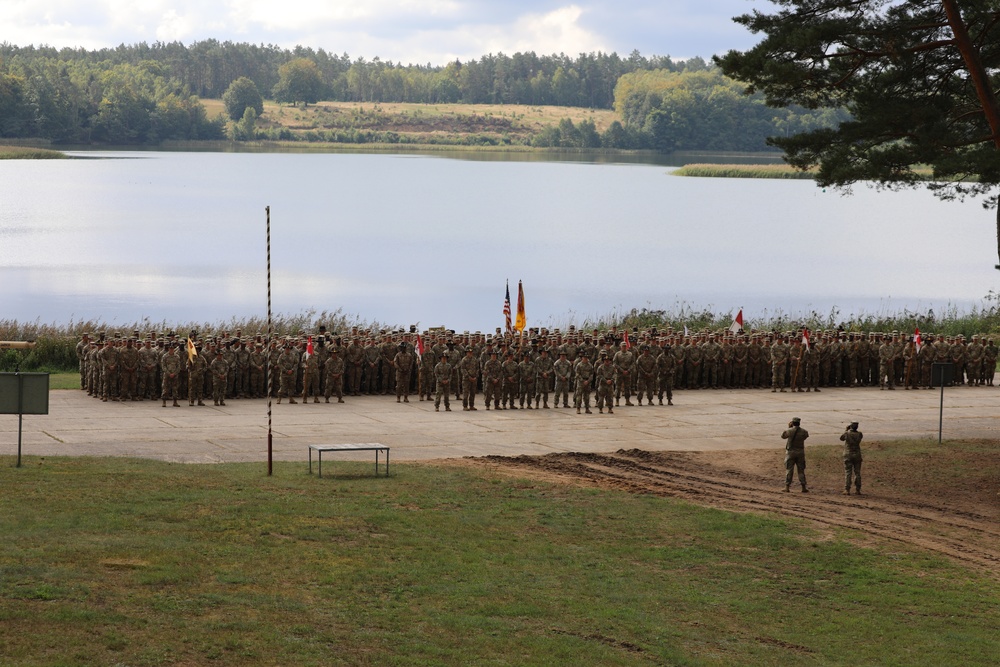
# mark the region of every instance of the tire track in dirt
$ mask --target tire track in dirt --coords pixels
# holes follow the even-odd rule
[[[514,457],[488,456],[485,460],[502,468],[606,488],[681,499],[702,505],[738,511],[768,513],[794,517],[834,527],[858,530],[871,535],[904,543],[917,548],[934,552],[987,571],[996,577],[1000,563],[1000,531],[993,519],[964,508],[951,508],[928,502],[869,496],[843,496],[824,493],[785,493],[775,486],[773,478],[765,478],[745,472],[693,463],[684,453],[647,451],[634,449],[608,454],[572,453]]]

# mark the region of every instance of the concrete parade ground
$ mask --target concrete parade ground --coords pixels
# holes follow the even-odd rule
[[[485,411],[480,393],[475,412],[463,412],[460,401],[451,401],[452,412],[435,412],[433,402],[422,402],[411,396],[410,403],[397,404],[391,396],[345,397],[345,404],[272,404],[273,459],[306,462],[309,444],[381,443],[391,447],[391,461],[409,461],[485,455],[532,455],[563,452],[608,452],[623,449],[714,451],[738,449],[782,449],[781,432],[795,415],[811,435],[808,446],[836,444],[847,423],[858,420],[867,441],[900,438],[937,438],[941,389],[881,391],[877,388],[824,389],[821,393],[773,393],[768,390],[700,390],[675,392],[674,406],[619,407],[614,414],[577,415],[575,409]],[[185,400],[180,407],[162,407],[160,401],[103,403],[78,390],[55,390],[50,393],[49,415],[24,415],[22,456],[102,456],[137,457],[191,463],[267,461],[267,404],[265,400],[231,400],[223,407],[189,407]],[[1000,388],[962,386],[944,389],[944,438],[1000,439]],[[18,416],[0,414],[0,454],[16,455]],[[336,454],[330,458],[370,459],[371,452]]]

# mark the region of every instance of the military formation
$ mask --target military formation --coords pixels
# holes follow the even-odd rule
[[[924,334],[921,340],[895,332],[796,331],[782,332],[707,331],[687,333],[670,329],[578,331],[572,325],[567,331],[534,329],[518,334],[458,333],[441,329],[422,332],[352,329],[345,332],[327,332],[324,326],[314,333],[272,338],[235,331],[206,336],[193,331],[182,337],[175,332],[85,335],[77,346],[82,389],[102,401],[162,400],[162,406],[204,406],[209,396],[215,405],[225,405],[225,400],[272,397],[290,404],[344,402],[344,396],[395,395],[397,402],[434,400],[436,410],[451,411],[451,396],[466,410],[475,410],[479,394],[486,410],[572,408],[579,413],[611,413],[622,405],[673,405],[674,390],[733,389],[810,392],[829,387],[931,388],[935,363],[952,364],[952,385],[993,386],[998,350],[993,338]]]

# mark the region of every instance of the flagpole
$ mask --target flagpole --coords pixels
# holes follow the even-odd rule
[[[270,219],[270,207],[266,205],[266,245],[267,279],[267,343],[265,355],[266,364],[265,375],[265,388],[267,399],[267,411],[268,425],[267,430],[268,476],[272,475],[273,467],[272,450],[272,412],[271,371],[272,329],[271,269]]]

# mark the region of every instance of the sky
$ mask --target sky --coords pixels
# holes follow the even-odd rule
[[[0,4],[0,40],[18,46],[38,45],[92,49],[129,44],[179,41],[186,44],[209,38],[292,47],[302,45],[338,54],[416,64],[442,65],[456,59],[466,61],[489,53],[533,51],[541,55],[564,53],[572,57],[585,52],[616,52],[624,56],[636,49],[646,56],[659,55],[683,60],[698,55],[705,59],[733,48],[746,50],[758,40],[731,18],[756,8],[768,12],[773,5],[763,0],[4,0]]]

